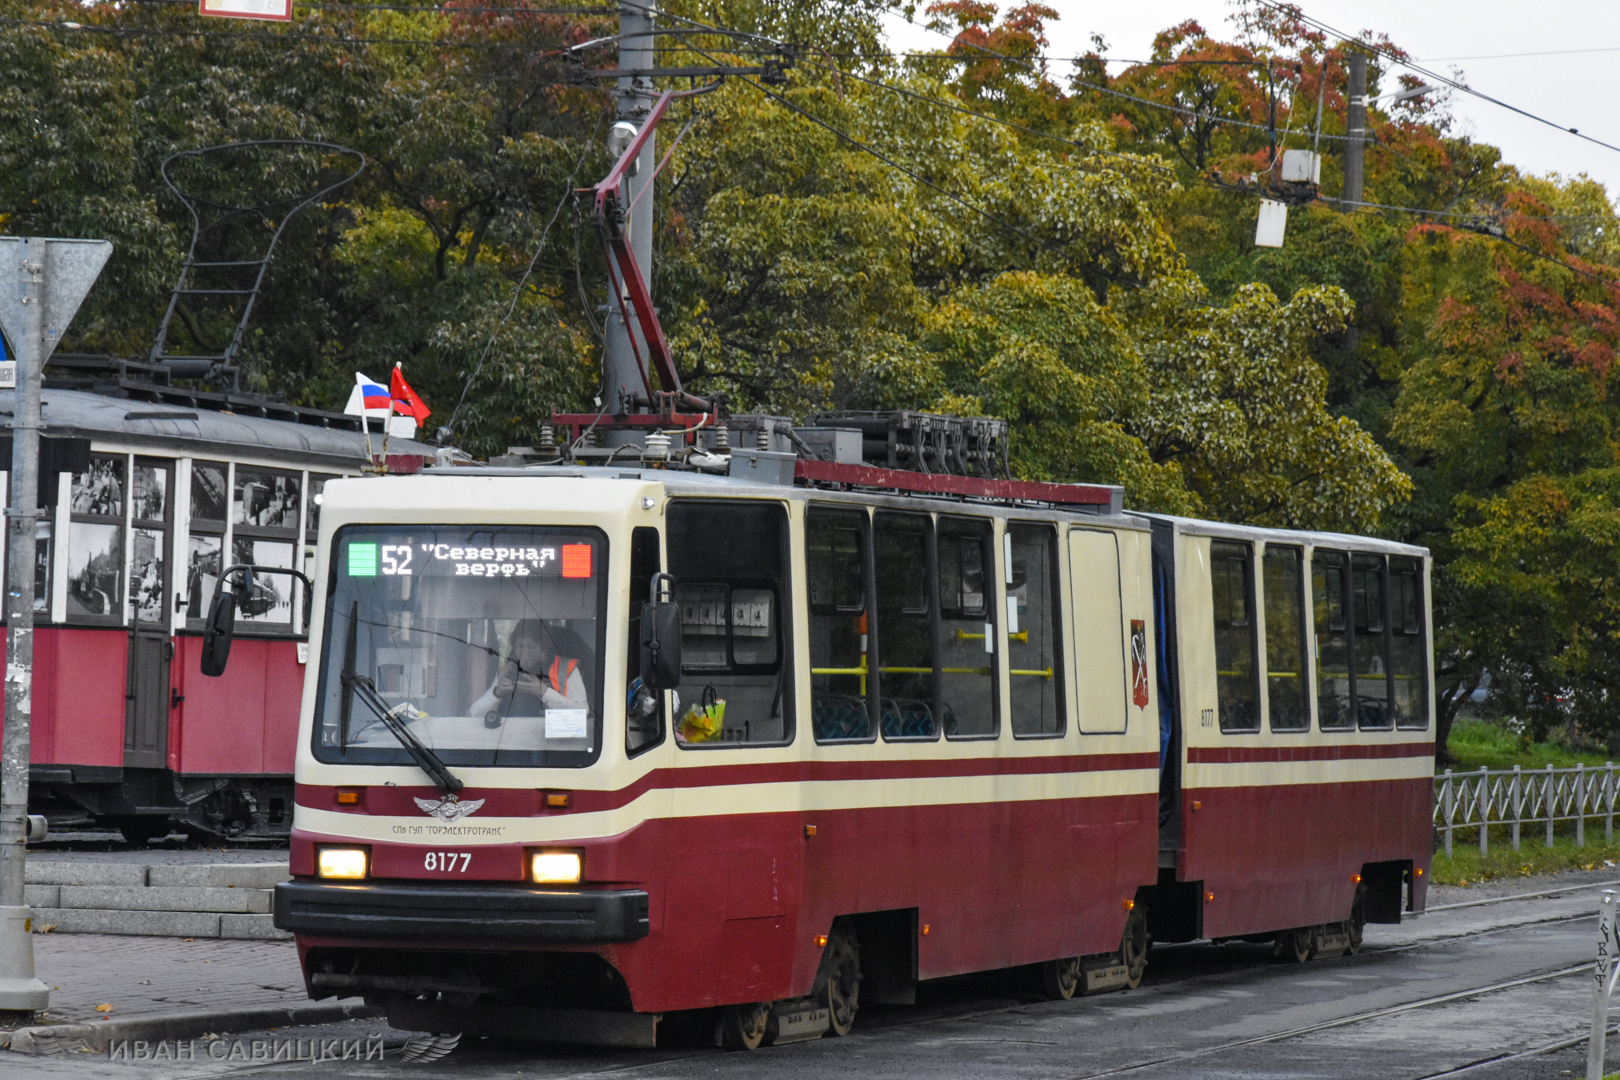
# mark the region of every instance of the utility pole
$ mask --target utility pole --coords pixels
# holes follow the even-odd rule
[[[1341,210],[1352,210],[1362,202],[1364,179],[1364,142],[1366,123],[1366,54],[1353,46],[1348,57],[1347,137],[1344,166],[1344,183],[1341,201]]]
[[[34,1012],[48,1006],[50,989],[34,976],[31,911],[24,901],[26,845],[31,827],[27,811],[30,752],[31,687],[40,451],[42,368],[112,250],[108,241],[0,238],[0,324],[10,338],[18,368],[12,422],[11,505],[6,511],[7,565],[5,607],[7,630],[3,735],[0,739],[0,1010]],[[6,293],[20,298],[14,307]]]
[[[627,73],[618,77],[616,122],[609,136],[609,145],[616,155],[627,148],[649,113],[655,94],[651,76],[645,73],[654,66],[654,8],[626,2],[620,9],[619,71]],[[606,322],[601,409],[618,414],[629,398],[645,394],[642,371],[635,356],[648,357],[647,347],[631,313],[622,310],[618,290],[609,289],[609,314]],[[627,181],[622,204],[630,208],[626,226],[631,250],[651,289],[654,200],[651,190],[657,161],[654,137],[647,140]],[[606,441],[639,441],[635,432],[606,432]]]

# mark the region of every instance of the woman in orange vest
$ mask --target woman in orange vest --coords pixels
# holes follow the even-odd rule
[[[543,620],[523,620],[513,632],[511,654],[496,680],[494,692],[501,705],[500,716],[534,716],[543,714],[545,709],[559,707],[583,709],[587,707],[586,689],[578,659],[560,655],[550,630]]]

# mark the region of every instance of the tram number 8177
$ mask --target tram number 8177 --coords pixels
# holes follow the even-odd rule
[[[424,868],[431,872],[466,872],[470,864],[471,852],[429,851],[424,854]]]

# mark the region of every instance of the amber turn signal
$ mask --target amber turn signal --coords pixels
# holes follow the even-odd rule
[[[928,936],[930,932],[931,928],[930,924],[923,924],[921,928],[921,936]]]
[[[1207,892],[1203,895],[1206,902],[1212,902],[1216,895],[1212,892]]]
[[[1360,884],[1362,880],[1362,876],[1358,873],[1359,874],[1353,874],[1351,877],[1352,884]]]
[[[568,809],[571,804],[571,792],[548,792],[545,797],[545,804],[548,809]]]
[[[804,827],[804,833],[805,837],[813,837],[817,835],[817,826],[810,824],[806,824]]]
[[[1127,899],[1123,901],[1123,906],[1126,911],[1130,911],[1134,909],[1135,905],[1135,901],[1132,899]]]
[[[820,934],[815,936],[814,940],[817,947],[825,947],[828,941],[828,936],[824,934]]]
[[[1421,876],[1424,874],[1424,870],[1422,868],[1418,868],[1414,871],[1417,876]]]
[[[336,796],[336,800],[339,805],[356,805],[359,801],[359,792],[354,790],[339,790]]]

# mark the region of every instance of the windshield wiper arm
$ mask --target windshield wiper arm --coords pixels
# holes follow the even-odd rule
[[[408,702],[391,708],[377,691],[370,679],[347,669],[341,676],[344,689],[345,702],[357,697],[364,702],[403,747],[421,769],[432,778],[439,789],[447,795],[459,791],[464,787],[463,782],[452,774],[444,762],[412,733],[399,718],[399,714],[408,706]]]

